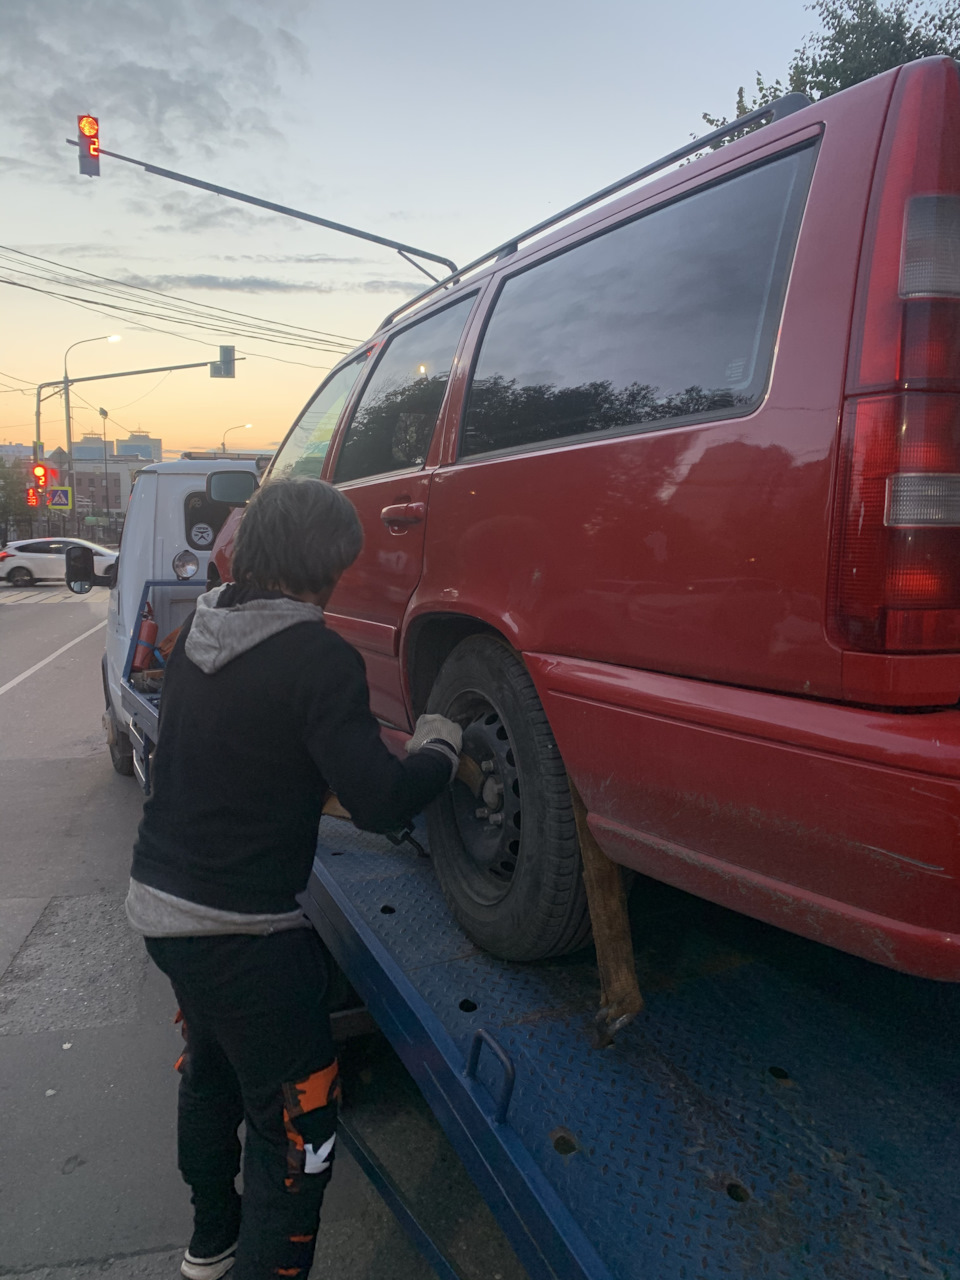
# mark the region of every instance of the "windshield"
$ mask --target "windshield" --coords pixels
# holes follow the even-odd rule
[[[366,353],[342,368],[324,384],[306,408],[276,456],[270,474],[270,479],[287,478],[302,475],[320,477],[324,459],[343,407],[370,353]]]

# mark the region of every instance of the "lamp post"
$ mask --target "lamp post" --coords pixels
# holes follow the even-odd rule
[[[236,426],[229,428],[224,432],[221,443],[221,449],[222,453],[226,454],[226,447],[225,442],[227,434],[234,430],[241,429],[250,429],[254,425],[250,422],[245,424],[239,424]]]
[[[106,427],[108,416],[108,411],[101,407],[98,411],[102,421],[103,455],[104,483],[104,512],[107,518],[108,524],[110,515],[109,498],[107,454]]]
[[[67,465],[67,482],[75,496],[75,479],[73,471],[72,440],[72,431],[69,392],[70,383],[67,366],[67,356],[74,347],[86,343],[103,340],[113,343],[121,341],[121,335],[101,335],[94,338],[79,340],[68,347],[64,353],[63,370],[63,390],[65,417]],[[39,440],[39,388],[38,391],[38,412],[37,435]]]

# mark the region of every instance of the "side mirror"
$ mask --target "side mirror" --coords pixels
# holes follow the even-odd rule
[[[71,546],[66,549],[65,556],[66,565],[65,578],[66,584],[71,591],[77,594],[85,594],[93,588],[95,575],[93,552],[91,548],[80,546]]]
[[[206,495],[209,500],[222,503],[234,508],[245,506],[258,487],[258,481],[252,472],[237,470],[211,472],[206,479]]]
[[[108,568],[106,573],[103,577],[104,584],[111,590],[115,589],[117,584],[119,559],[115,559]]]

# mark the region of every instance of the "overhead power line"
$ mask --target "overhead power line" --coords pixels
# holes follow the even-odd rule
[[[6,274],[0,277],[0,283],[48,295],[116,319],[127,318],[136,324],[170,334],[169,326],[240,339],[324,352],[339,358],[359,344],[353,338],[195,302],[146,287],[116,280],[0,245],[0,260]]]

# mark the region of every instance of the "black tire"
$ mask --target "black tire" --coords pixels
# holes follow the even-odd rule
[[[23,566],[18,566],[10,570],[7,576],[7,581],[12,585],[18,587],[30,587],[34,582],[34,576],[30,570]]]
[[[591,933],[575,822],[565,768],[533,682],[518,655],[506,643],[490,635],[474,635],[461,642],[446,660],[431,690],[427,710],[448,716],[464,726],[464,751],[485,769],[485,794],[478,799],[459,779],[427,811],[431,855],[444,896],[466,933],[481,947],[502,959],[528,961],[564,954],[585,945]]]
[[[114,770],[121,776],[129,777],[134,775],[133,748],[129,736],[120,729],[113,712],[110,708],[105,715],[107,738],[107,744]]]

